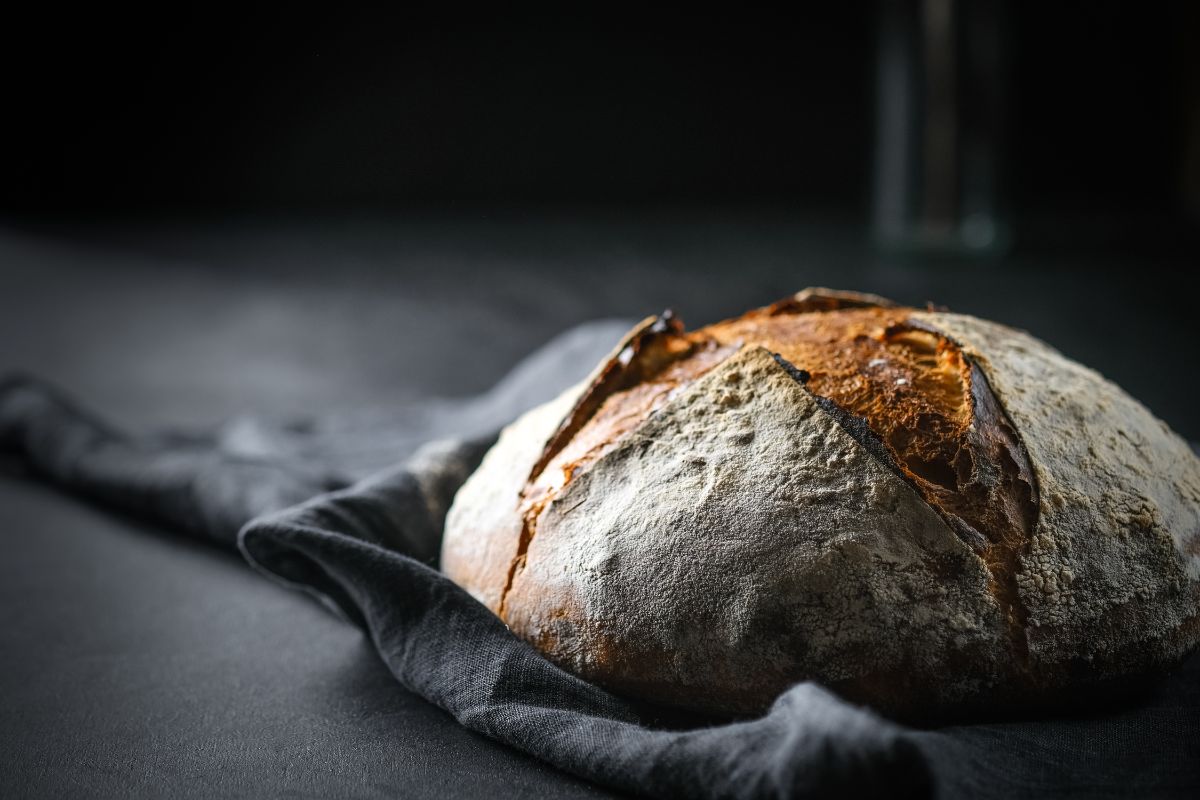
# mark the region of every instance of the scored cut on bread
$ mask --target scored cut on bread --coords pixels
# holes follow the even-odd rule
[[[1116,386],[1022,333],[962,315],[905,308],[871,295],[810,289],[777,303],[690,333],[671,315],[646,320],[630,332],[588,381],[509,427],[456,499],[445,529],[442,569],[553,660],[584,677],[639,697],[701,710],[740,713],[759,711],[791,682],[818,679],[849,697],[898,714],[1008,699],[1168,664],[1200,636],[1200,464],[1185,444]]]

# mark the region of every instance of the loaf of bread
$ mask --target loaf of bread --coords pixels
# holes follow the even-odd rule
[[[551,660],[584,678],[630,696],[706,712],[745,714],[760,711],[793,682],[816,679],[848,698],[903,717],[1022,699],[1171,665],[1200,639],[1200,462],[1185,442],[1116,385],[1022,332],[966,315],[901,307],[876,296],[811,289],[772,305],[689,333],[671,315],[648,319],[631,331],[587,381],[510,425],[453,502],[443,544],[442,569]]]

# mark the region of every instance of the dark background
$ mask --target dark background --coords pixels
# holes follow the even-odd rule
[[[172,11],[163,16],[95,10],[8,26],[4,51],[8,153],[2,209],[19,216],[173,212],[215,214],[359,209],[490,210],[506,207],[772,204],[864,215],[869,203],[878,17],[872,4],[819,4],[789,18],[734,13],[650,15],[612,9],[585,18],[422,11],[418,5],[358,12]],[[1022,212],[1178,217],[1197,197],[1197,15],[1187,4],[1053,3],[1004,4],[999,23],[1006,29],[1008,176],[1013,203]]]
[[[481,390],[536,343],[587,316],[638,316],[671,305],[694,325],[734,314],[810,283],[873,290],[913,304],[931,301],[1024,327],[1117,380],[1184,433],[1200,436],[1187,402],[1200,388],[1188,344],[1200,246],[1200,14],[1189,4],[1011,3],[948,4],[964,19],[968,8],[987,8],[999,54],[988,89],[999,97],[993,128],[997,202],[1012,240],[981,255],[934,248],[898,252],[873,246],[871,215],[879,139],[894,135],[880,124],[880,45],[886,8],[917,20],[936,1],[817,5],[794,15],[663,13],[608,8],[581,15],[467,13],[405,5],[379,10],[173,10],[156,14],[109,9],[11,18],[0,53],[7,76],[0,224],[14,247],[82,248],[62,268],[87,272],[78,283],[20,250],[0,258],[0,268],[32,288],[17,306],[67,334],[139,258],[156,266],[138,290],[170,293],[190,267],[225,277],[227,311],[254,282],[370,287],[372,296],[416,297],[398,287],[442,282],[445,295],[421,304],[461,318],[449,295],[508,296],[514,335],[475,335],[493,349],[468,371],[423,371],[417,364],[473,357],[431,332],[394,356],[413,365],[423,389],[461,393]],[[56,365],[76,359],[95,365],[105,335],[122,342],[123,325],[51,351],[34,347],[15,365],[58,376]],[[959,99],[971,103],[982,85],[962,79]],[[970,54],[987,44],[977,38],[959,43]],[[198,320],[192,338],[214,332]]]
[[[592,317],[638,317],[671,306],[699,325],[814,284],[879,292],[913,304],[930,300],[1025,328],[1119,382],[1186,437],[1200,438],[1194,346],[1200,200],[1200,26],[1189,4],[1012,3],[998,13],[1003,111],[996,124],[1000,196],[1012,244],[984,252],[880,249],[872,238],[880,6],[818,3],[789,18],[685,12],[651,18],[644,10],[607,7],[587,17],[505,16],[396,7],[367,13],[334,6],[316,14],[256,10],[7,12],[0,57],[5,79],[0,132],[0,373],[18,369],[49,378],[105,417],[133,431],[216,424],[236,415],[291,416],[384,407],[482,391],[546,339]],[[18,473],[0,478],[0,791],[3,796],[276,795],[600,796],[601,792],[467,732],[394,684],[357,631],[255,576],[230,556],[66,498]]]

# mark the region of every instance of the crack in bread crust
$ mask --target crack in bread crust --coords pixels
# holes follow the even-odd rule
[[[968,357],[973,415],[972,434],[980,436],[979,429],[994,426],[995,433],[987,438],[993,450],[989,455],[1014,485],[1009,487],[1018,494],[1008,518],[1017,524],[988,526],[990,531],[1000,530],[999,535],[985,536],[962,518],[939,503],[931,501],[929,494],[900,463],[863,417],[851,414],[830,399],[810,392],[817,404],[882,465],[907,482],[947,523],[951,530],[980,556],[990,576],[990,591],[1004,611],[1016,679],[1032,684],[1027,628],[1028,613],[1020,597],[1017,578],[1021,557],[1027,548],[1036,523],[1039,505],[1036,480],[1028,461],[1028,455],[1014,427],[1000,406],[977,363]],[[807,389],[811,374],[798,368],[776,353],[774,357],[795,380]]]
[[[894,306],[879,298],[809,291],[688,334],[669,313],[634,332],[595,379],[546,445],[522,491],[519,506],[523,529],[500,602],[500,617],[506,618],[505,600],[516,576],[520,574],[540,516],[571,480],[611,449],[683,388],[697,380],[745,345],[763,345],[838,422],[882,463],[905,479],[987,565],[994,595],[1007,620],[1015,670],[1023,674],[1029,665],[1024,612],[1017,589],[1016,571],[1037,519],[1037,491],[1026,450],[978,367],[951,338],[909,319],[913,309]]]
[[[595,374],[588,386],[545,444],[520,494],[521,530],[515,553],[502,589],[497,614],[506,620],[506,600],[516,577],[523,569],[529,544],[536,532],[537,519],[548,504],[579,468],[594,460],[595,453],[579,453],[582,432],[600,413],[610,442],[615,442],[668,399],[667,392],[681,380],[672,384],[671,367],[682,360],[705,364],[707,369],[717,365],[733,352],[732,348],[715,348],[712,343],[684,336],[682,323],[668,310],[658,317],[646,320],[631,332]],[[627,402],[614,415],[603,417],[607,401],[615,395],[623,396]],[[562,480],[539,481],[545,474]],[[690,370],[687,376],[679,376],[690,382],[695,377]]]
[[[690,333],[674,320],[645,320],[587,380],[511,425],[456,497],[447,522],[441,560],[444,571],[554,662],[583,678],[633,696],[721,713],[756,713],[797,680],[817,679],[852,701],[912,719],[1061,697],[1061,691],[1175,663],[1200,637],[1200,460],[1183,441],[1120,389],[1026,334],[974,317],[908,308],[844,293],[806,291],[779,303]]]
[[[1029,684],[1035,683],[1031,670],[1028,636],[1028,611],[1020,595],[1018,577],[1022,557],[1028,549],[1037,524],[1040,506],[1036,476],[1030,464],[1028,453],[1016,429],[997,399],[978,364],[968,358],[971,365],[972,397],[976,422],[983,419],[983,424],[974,426],[976,436],[981,429],[992,433],[981,447],[991,450],[992,462],[1000,466],[1003,485],[998,497],[1004,507],[1002,513],[1007,525],[999,524],[992,528],[993,534],[981,555],[992,580],[991,591],[1004,610],[1018,679]],[[988,508],[996,513],[995,505]]]

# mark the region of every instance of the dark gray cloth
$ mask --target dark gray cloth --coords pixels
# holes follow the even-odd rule
[[[277,582],[304,590],[366,629],[396,680],[452,714],[463,725],[604,785],[653,796],[696,797],[940,796],[945,797],[1195,797],[1200,791],[1200,662],[1195,655],[1163,683],[1080,710],[922,730],[891,723],[808,682],[789,689],[759,720],[691,725],[612,695],[555,668],[434,568],[444,516],[455,491],[481,458],[499,425],[582,377],[618,337],[625,323],[601,323],[576,329],[532,356],[494,390],[475,400],[434,402],[385,414],[288,422],[238,420],[217,432],[134,437],[110,429],[37,380],[16,377],[0,384],[0,447],[30,470],[79,494],[230,547],[236,542],[250,563]],[[407,455],[400,467],[387,463]]]

